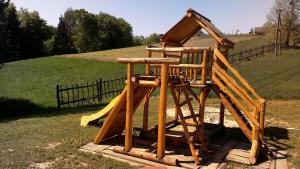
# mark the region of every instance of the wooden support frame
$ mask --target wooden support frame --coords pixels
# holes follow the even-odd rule
[[[134,70],[134,66],[132,63],[128,63],[127,70],[127,89],[126,106],[126,116],[125,133],[125,151],[128,152],[132,147],[132,134],[133,116],[133,84],[131,80],[132,76],[133,78]]]
[[[169,65],[168,64],[164,64],[162,65],[161,74],[161,78],[160,97],[159,109],[158,122],[158,135],[157,158],[159,159],[163,159],[165,155],[165,133],[166,115],[167,97],[168,78]]]

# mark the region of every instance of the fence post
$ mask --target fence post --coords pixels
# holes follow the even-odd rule
[[[56,90],[57,104],[57,108],[59,112],[60,110],[60,98],[59,96],[60,92],[59,94],[60,90],[59,85],[56,85]]]
[[[96,80],[96,89],[97,95],[96,93],[98,102],[102,101],[101,100],[100,95],[100,81],[98,80]],[[100,79],[101,79],[101,78],[100,77]]]
[[[100,98],[99,96],[100,100],[98,101],[102,101],[102,78],[100,78],[99,87],[99,92]]]

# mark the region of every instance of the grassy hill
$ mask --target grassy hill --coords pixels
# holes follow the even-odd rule
[[[90,60],[105,61],[114,61],[119,57],[144,57],[146,56],[145,51],[145,47],[147,46],[137,46],[135,47],[131,47],[119,49],[115,49],[102,51],[91,52],[87,53],[73,54],[61,55],[57,57],[77,58]],[[237,44],[234,50],[235,51],[247,49],[251,47],[257,47],[267,43],[268,40],[263,36],[245,35],[236,35],[232,36],[229,36],[229,40],[230,39]],[[185,46],[208,46],[213,47],[213,46],[215,42],[212,38],[204,37],[196,37],[192,38],[187,42]]]
[[[0,69],[0,117],[9,114],[17,113],[22,116],[14,118],[2,118],[0,124],[0,168],[30,168],[44,162],[51,162],[51,168],[65,168],[67,163],[67,168],[81,168],[85,167],[92,168],[131,168],[127,164],[121,163],[110,159],[78,152],[77,148],[82,145],[92,140],[98,129],[94,127],[88,128],[83,128],[79,126],[80,117],[89,113],[83,110],[79,110],[56,112],[55,84],[66,84],[90,81],[98,79],[99,77],[110,78],[115,75],[121,75],[126,73],[126,66],[112,62],[99,62],[74,58],[56,57],[43,58],[14,62],[5,64]],[[300,168],[299,153],[300,153],[299,136],[299,131],[295,130],[287,130],[286,128],[290,127],[299,128],[299,115],[298,111],[300,95],[300,88],[299,84],[300,80],[300,50],[294,49],[285,49],[281,56],[276,57],[272,54],[267,54],[259,58],[234,65],[248,81],[258,92],[262,96],[268,99],[266,119],[266,131],[267,141],[279,146],[289,151],[289,160],[295,164],[294,168]],[[240,42],[236,45],[241,48],[262,43],[262,39],[255,39]],[[128,54],[128,50],[135,54],[135,49],[117,49],[120,53]],[[135,71],[142,72],[145,68],[140,66]],[[117,54],[113,57],[118,57],[116,50],[103,52],[110,52]],[[152,103],[152,109],[157,109],[157,104]],[[25,118],[24,114],[29,114],[32,116]],[[269,100],[272,99],[285,99],[285,101],[279,100]],[[144,47],[136,47],[143,51]],[[135,119],[141,121],[140,117]],[[154,98],[157,102],[160,99]]]
[[[0,77],[1,81],[0,86],[0,116],[5,112],[21,114],[24,111],[29,111],[42,108],[50,111],[54,110],[56,106],[55,93],[55,88],[57,84],[63,84],[61,85],[95,81],[100,78],[107,79],[124,75],[126,75],[126,65],[109,62],[98,62],[78,59],[54,57],[46,57],[48,58],[43,58],[20,61],[4,64],[0,71]],[[145,68],[137,65],[136,72],[141,72]]]
[[[283,51],[282,55],[276,56],[272,53],[267,54],[262,57],[255,59],[251,61],[246,61],[233,66],[237,68],[237,69],[258,92],[262,96],[268,99],[300,99],[300,53],[300,49],[288,49]]]
[[[0,110],[1,114],[6,113],[12,113],[16,112],[21,114],[29,111],[43,109],[43,111],[53,111],[56,107],[55,86],[58,84],[70,84],[90,81],[101,78],[108,79],[117,76],[126,74],[126,66],[112,62],[98,62],[80,59],[57,57],[42,58],[15,62],[5,64],[0,70],[0,77],[1,81],[0,86]],[[260,58],[240,63],[235,66],[240,72],[258,92],[261,95],[269,99],[300,99],[300,89],[299,85],[300,77],[300,59],[299,57],[300,51],[295,49],[284,50],[282,56],[274,57],[271,53]],[[135,72],[143,72],[144,66],[138,66]]]

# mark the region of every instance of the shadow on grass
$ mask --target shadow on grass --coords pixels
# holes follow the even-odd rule
[[[34,103],[29,100],[23,99],[16,99],[0,98],[0,122],[7,122],[24,118],[41,117],[47,117],[64,115],[68,114],[72,114],[81,113],[99,110],[101,108],[108,104],[106,103],[102,103],[97,105],[81,106],[75,107],[71,107],[67,109],[63,109],[60,111],[57,110],[57,107],[45,107],[38,105]]]
[[[289,131],[285,128],[278,127],[274,126],[270,126],[265,128],[265,140],[269,146],[275,147],[276,149],[281,150],[286,150],[294,147],[285,143],[286,141],[290,139],[289,136]],[[249,141],[240,128],[226,128],[226,130],[228,133],[230,138],[241,141],[249,142]]]

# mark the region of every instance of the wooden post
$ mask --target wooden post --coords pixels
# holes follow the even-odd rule
[[[260,133],[260,137],[263,141],[264,137],[264,125],[265,113],[266,101],[262,99],[260,100],[259,100],[261,107],[260,105],[260,110],[259,119],[260,117],[259,121]]]
[[[277,56],[279,52],[280,55],[281,41],[281,12],[282,10],[280,9],[275,12],[278,12],[278,16],[277,27],[276,33],[275,48],[275,56]]]
[[[250,158],[249,160],[250,164],[254,164],[256,163],[259,152],[260,147],[259,134],[259,127],[258,127],[254,125],[252,125],[252,144],[250,152]],[[257,120],[259,120],[259,111],[258,113],[256,106],[254,109],[254,115]]]
[[[128,152],[129,152],[132,147],[132,134],[133,116],[133,87],[134,87],[132,82],[131,79],[134,73],[134,64],[130,63],[128,63],[127,76],[127,90],[126,107],[126,117],[125,134],[125,151]]]
[[[207,71],[208,57],[208,51],[206,50],[204,50],[203,55],[202,70],[201,84],[204,85],[206,84]]]
[[[60,110],[60,96],[59,91],[60,93],[59,85],[56,86],[56,90],[57,104],[57,108],[59,112]]]
[[[168,76],[169,65],[167,64],[163,64],[161,70],[161,78],[160,97],[159,111],[158,120],[158,137],[157,154],[157,158],[162,160],[165,155],[165,131],[166,115],[167,97]]]
[[[144,106],[143,121],[143,131],[147,131],[148,129],[148,119],[149,109],[149,105],[150,97],[149,97],[146,95],[144,99]],[[150,64],[146,64],[146,76],[149,76],[150,74],[151,69]],[[152,57],[152,53],[151,50],[148,50],[147,53],[148,58],[151,58]]]
[[[99,96],[100,100],[98,101],[102,101],[102,78],[100,78],[99,85],[99,90],[100,98]]]
[[[219,121],[219,125],[220,127],[224,127],[224,113],[225,107],[221,102],[220,107],[220,112]],[[216,49],[220,50],[220,46],[221,47],[219,43],[216,43],[215,46]],[[227,57],[228,53],[228,48],[227,47],[225,48],[226,56],[224,57]],[[217,57],[216,56],[212,56],[214,57],[214,61],[218,63]],[[222,68],[224,68],[223,64],[222,66],[221,64]]]

